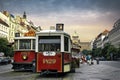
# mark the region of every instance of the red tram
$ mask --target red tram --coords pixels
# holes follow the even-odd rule
[[[45,73],[64,73],[69,72],[73,69],[72,66],[72,59],[71,48],[71,44],[70,35],[66,33],[63,31],[51,30],[47,30],[49,31],[41,31],[36,33],[36,55],[37,53],[36,62],[36,72]]]
[[[16,70],[14,71],[23,70],[33,70],[34,72],[35,58],[35,37],[23,36],[25,37],[15,37],[15,42],[14,47],[15,45],[14,54],[14,60],[12,64],[13,65],[12,69]]]

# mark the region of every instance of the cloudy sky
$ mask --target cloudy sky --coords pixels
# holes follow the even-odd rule
[[[58,23],[64,23],[65,27],[65,29],[64,30],[70,34],[73,35],[76,30],[77,33],[81,41],[90,41],[96,37],[99,33],[104,31],[105,29],[110,30],[112,29],[112,27],[116,20],[118,20],[120,17],[120,0],[0,0],[0,11],[6,10],[10,12],[10,13],[14,15],[18,15],[22,16],[24,11],[26,12],[28,20],[30,20],[37,26],[41,25],[42,29],[49,29],[50,26],[55,26],[57,22]]]

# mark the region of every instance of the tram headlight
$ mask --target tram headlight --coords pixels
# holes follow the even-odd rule
[[[25,55],[23,55],[23,60],[27,60],[27,56]]]

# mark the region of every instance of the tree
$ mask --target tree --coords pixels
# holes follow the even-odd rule
[[[13,47],[12,46],[10,47],[8,46],[9,44],[8,40],[5,38],[0,38],[0,52],[2,52],[6,55],[4,56],[13,56]]]
[[[109,43],[108,43],[106,44],[105,44],[104,48],[102,50],[102,56],[106,58],[107,60],[114,59],[115,59],[115,58],[117,55],[118,49],[114,47],[114,46]]]
[[[120,58],[120,44],[119,47],[117,50],[117,58]]]
[[[85,49],[81,52],[85,55],[88,55],[88,50]]]
[[[104,49],[103,47],[101,55],[105,58],[107,58],[108,48],[109,48],[111,44],[110,43],[106,43],[104,46]]]
[[[102,56],[101,53],[102,53],[102,49],[101,48],[97,48],[94,50],[93,54],[94,52],[93,56],[94,54],[94,57],[98,57]]]
[[[91,50],[87,50],[85,49],[81,52],[85,55],[92,55],[92,51]]]
[[[116,48],[112,45],[110,45],[107,51],[107,59],[111,59],[111,60],[115,59],[115,56],[117,56],[117,48]]]

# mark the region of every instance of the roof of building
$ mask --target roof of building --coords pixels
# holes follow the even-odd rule
[[[118,19],[114,24],[114,25],[120,23],[120,19]]]
[[[102,35],[105,35],[110,32],[107,30],[106,30],[102,32]]]
[[[109,33],[109,31],[107,30],[105,30],[97,36],[96,39],[100,37],[101,35],[105,35]]]

